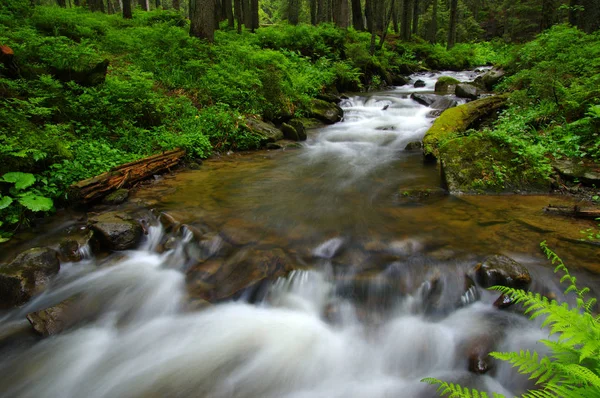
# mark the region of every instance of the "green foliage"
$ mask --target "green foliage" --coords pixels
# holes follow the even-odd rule
[[[491,353],[492,357],[509,362],[522,374],[527,374],[540,388],[522,395],[526,398],[555,397],[600,397],[600,317],[594,315],[595,298],[588,298],[589,288],[578,288],[576,277],[572,276],[560,258],[542,242],[541,248],[556,267],[555,272],[562,272],[561,283],[568,283],[564,294],[573,293],[577,304],[573,308],[566,303],[559,303],[539,294],[501,286],[496,286],[491,288],[508,296],[516,303],[522,304],[525,308],[525,312],[532,319],[543,317],[542,327],[548,327],[550,336],[555,335],[557,340],[546,339],[541,341],[550,351],[550,356],[541,356],[536,352],[525,351],[504,353]],[[427,378],[422,381],[432,384],[439,384],[438,391],[442,396],[447,395],[451,397],[481,397],[485,394],[435,379]]]

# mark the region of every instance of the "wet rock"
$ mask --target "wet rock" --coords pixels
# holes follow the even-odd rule
[[[416,88],[421,88],[426,86],[426,83],[422,80],[419,80],[415,81],[415,82],[413,86]]]
[[[503,79],[505,75],[505,71],[499,68],[494,68],[486,72],[482,77],[481,75],[481,80],[484,86],[488,91],[492,91],[495,85]]]
[[[218,256],[224,256],[231,252],[233,249],[232,245],[226,241],[217,233],[207,233],[200,238],[200,239],[189,244],[185,247],[185,251],[188,258],[192,259],[197,263],[201,263],[211,258]]]
[[[60,333],[69,327],[75,324],[79,317],[77,316],[76,299],[74,298],[70,298],[54,306],[38,311],[27,314],[27,319],[33,327],[36,333],[42,336],[46,337]]]
[[[193,162],[189,162],[187,165],[190,170],[198,170],[201,168],[202,162],[200,161],[191,161]]]
[[[62,240],[59,245],[59,252],[61,260],[71,262],[81,261],[83,258],[85,248],[91,252],[96,248],[93,231],[89,230],[82,236],[76,237],[68,237]]]
[[[101,244],[110,250],[126,250],[135,247],[139,242],[143,233],[142,226],[129,215],[122,212],[109,212],[88,218],[88,227],[96,233]]]
[[[159,221],[163,226],[163,227],[167,232],[176,229],[174,230],[178,229],[181,224],[180,223],[177,219],[170,214],[166,212],[161,212],[158,217]]]
[[[412,141],[407,144],[404,149],[408,151],[420,150],[422,147],[422,143],[419,141]]]
[[[455,92],[456,96],[460,98],[464,98],[474,100],[478,98],[478,92],[476,87],[470,84],[458,84],[455,89]]]
[[[222,226],[220,234],[224,240],[236,246],[242,246],[258,242],[262,236],[262,232],[257,229],[255,225],[249,223],[242,219],[233,218],[230,219]]]
[[[332,93],[322,93],[317,95],[317,99],[332,103],[338,104],[342,101],[339,95]]]
[[[115,191],[106,196],[102,201],[103,204],[110,205],[116,205],[120,204],[124,202],[128,199],[129,195],[129,190],[127,189],[119,189]]]
[[[514,302],[510,296],[503,294],[498,297],[498,298],[493,304],[496,308],[503,309],[507,308],[514,304]]]
[[[479,292],[476,285],[472,278],[465,274],[465,280],[464,293],[460,296],[461,305],[465,306],[475,302],[480,299]]]
[[[264,279],[281,276],[291,269],[291,261],[282,249],[275,249],[263,250],[251,248],[247,248],[239,251],[229,258],[218,263],[214,262],[212,264],[217,266],[211,270],[205,270],[204,278],[200,284],[196,283],[196,288],[191,290],[190,294],[212,302],[230,297],[244,289]]]
[[[394,86],[403,86],[409,84],[410,80],[409,78],[405,77],[406,76],[392,74],[391,77],[391,85]]]
[[[416,202],[422,202],[427,200],[438,199],[448,196],[448,192],[442,188],[438,187],[433,188],[418,188],[400,189],[399,202],[403,203]]]
[[[493,255],[488,257],[481,263],[477,265],[475,269],[476,273],[476,277],[478,284],[485,288],[497,285],[526,290],[529,286],[531,282],[531,277],[526,267],[525,267],[509,257],[502,255]]]
[[[245,123],[248,128],[252,134],[256,135],[259,139],[262,145],[279,140],[284,138],[283,132],[275,127],[273,124],[262,121],[257,119],[251,118],[246,118]]]
[[[446,110],[446,109],[454,107],[458,105],[458,102],[455,100],[446,96],[437,96],[437,99],[431,104],[430,105],[431,108],[438,110]]]
[[[290,149],[297,149],[302,148],[302,144],[299,143],[294,141],[286,140],[280,140],[273,143],[271,143],[267,144],[266,149],[275,150],[279,150],[279,149],[283,150]]]
[[[321,100],[317,99],[313,99],[310,104],[309,109],[309,116],[327,124],[332,124],[341,121],[343,115],[343,111],[338,105],[334,104]]]
[[[20,305],[26,302],[34,295],[40,292],[49,281],[52,276],[56,275],[59,271],[60,265],[57,252],[48,248],[32,248],[18,255],[10,264],[6,265],[0,266],[0,308],[9,308]]]
[[[488,335],[484,336],[477,336],[467,343],[466,349],[466,353],[468,360],[468,369],[471,373],[480,374],[486,374],[492,367],[492,359],[488,354],[494,350],[494,340],[493,336]]]
[[[307,136],[305,126],[302,120],[296,118],[289,121],[288,124],[293,127],[296,131],[297,136],[299,141],[303,141],[307,139]]]
[[[577,181],[589,186],[600,186],[600,167],[598,164],[590,163],[586,163],[582,161],[562,160],[557,160],[552,163],[555,170],[565,179],[571,181]]]
[[[458,80],[448,76],[442,76],[436,81],[435,88],[435,92],[438,93],[453,94],[457,85],[461,83]]]
[[[425,106],[429,106],[440,98],[440,96],[433,94],[412,93],[410,97],[412,99],[420,104]]]
[[[284,122],[281,126],[281,131],[282,131],[285,138],[292,141],[299,141],[298,133],[294,127]]]

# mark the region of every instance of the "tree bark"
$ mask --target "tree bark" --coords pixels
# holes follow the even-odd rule
[[[226,18],[228,22],[228,27],[230,28],[234,28],[235,24],[232,4],[232,0],[223,0],[223,6],[225,9]]]
[[[349,24],[349,9],[348,0],[333,0],[333,4],[332,11],[333,20],[336,25],[342,28],[347,28]]]
[[[310,5],[311,23],[313,25],[317,25],[317,0],[308,0],[310,1]]]
[[[412,21],[412,34],[414,35],[418,34],[418,30],[419,10],[419,0],[414,0],[413,8]]]
[[[287,17],[289,23],[293,25],[297,25],[299,23],[300,5],[300,0],[289,0],[288,2]]]
[[[351,0],[352,12],[352,24],[354,28],[355,29],[359,31],[364,31],[365,29],[363,18],[363,15],[362,8],[360,0]]]
[[[431,23],[429,29],[429,39],[430,43],[435,44],[437,41],[437,33],[438,27],[437,23],[438,15],[438,4],[439,0],[433,0],[432,18]]]
[[[91,12],[105,12],[103,0],[88,0],[88,6]]]
[[[328,22],[327,17],[327,0],[317,0],[317,6],[316,23],[318,24],[326,22]]]
[[[600,5],[597,0],[583,0],[583,4],[584,10],[583,15],[580,15],[581,23],[583,30],[587,33],[592,33],[599,29],[600,29]]]
[[[215,20],[215,5],[214,0],[192,0],[190,3],[191,24],[190,29],[190,35],[201,39],[205,39],[210,42],[214,42]]]
[[[251,31],[254,32],[256,28],[257,30],[259,27],[259,0],[251,0]]]
[[[173,8],[178,11],[179,11],[181,6],[180,4],[180,0],[173,0],[172,3]]]
[[[149,6],[149,1],[147,0],[138,0],[138,3],[142,9],[142,10],[147,11],[149,11],[150,7]]]
[[[131,1],[133,0],[123,0],[123,18],[128,19],[132,19],[132,8]]]
[[[450,17],[448,33],[447,50],[451,49],[455,45],[456,41],[457,17],[458,17],[457,13],[458,5],[458,0],[450,0]]]
[[[413,0],[403,0],[402,13],[402,21],[401,25],[402,35],[402,40],[407,41],[411,40],[411,15]]]
[[[110,171],[88,179],[75,183],[69,187],[69,197],[79,202],[88,203],[101,198],[114,190],[126,187],[130,187],[137,182],[151,177],[155,174],[168,170],[176,165],[182,160],[185,155],[185,150],[180,149],[176,149],[145,158],[116,167]]]
[[[251,4],[251,0],[241,0],[242,2],[242,14],[245,28],[247,29],[251,29],[252,27],[252,19]]]
[[[66,0],[57,0],[57,5],[61,7],[62,8],[66,8]]]
[[[399,19],[401,0],[394,1],[394,5],[392,15],[392,23],[393,29],[396,34],[400,34]]]
[[[237,23],[237,33],[241,35],[243,22],[242,19],[242,0],[234,0],[234,13],[235,19]]]

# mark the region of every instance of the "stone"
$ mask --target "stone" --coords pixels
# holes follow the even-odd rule
[[[514,302],[511,297],[505,294],[501,294],[495,301],[493,304],[496,308],[500,309],[504,309],[509,307],[514,304]]]
[[[296,129],[292,126],[284,122],[281,126],[281,131],[282,131],[285,138],[286,139],[293,141],[299,141],[299,138]]]
[[[408,151],[420,150],[422,147],[422,143],[419,141],[412,141],[407,144],[404,149]]]
[[[455,92],[456,96],[460,98],[464,98],[474,100],[478,98],[478,92],[476,87],[470,84],[458,84],[455,89]]]
[[[43,290],[51,278],[58,273],[60,269],[60,265],[57,252],[49,248],[43,247],[39,248],[32,248],[18,255],[10,264],[6,265],[0,266],[0,308],[9,308],[23,304],[28,301],[31,297]]]
[[[480,77],[484,86],[488,91],[492,91],[495,85],[501,81],[507,73],[505,71],[499,68],[493,68]]]
[[[448,76],[441,76],[436,82],[434,91],[437,93],[445,93],[449,94],[454,93],[456,86],[461,82],[456,79]]]
[[[59,244],[59,251],[60,259],[64,261],[73,262],[81,261],[84,257],[84,253],[82,249],[89,250],[90,255],[95,248],[96,244],[93,231],[85,229],[85,233],[81,236],[72,237],[74,236],[65,237]]]
[[[593,163],[585,163],[584,161],[562,160],[555,160],[552,165],[559,175],[565,179],[571,181],[577,181],[587,186],[593,186],[600,187],[600,165]]]
[[[327,124],[333,124],[342,120],[343,115],[343,111],[338,105],[334,104],[321,100],[317,99],[313,99],[309,106],[309,116]]]
[[[288,124],[293,127],[296,131],[297,136],[299,141],[303,141],[307,139],[306,129],[304,124],[300,119],[296,118],[289,121]]]
[[[494,350],[494,335],[483,335],[475,337],[467,343],[466,349],[466,353],[468,361],[468,369],[471,373],[480,374],[486,374],[492,367],[491,358],[488,354]]]
[[[80,314],[77,308],[75,298],[69,298],[54,306],[45,309],[30,313],[26,317],[37,334],[46,337],[61,333],[63,331],[74,324],[79,318],[78,313]]]
[[[125,213],[115,211],[101,214],[88,219],[88,227],[96,233],[101,244],[110,250],[126,250],[135,247],[140,241],[143,232],[141,224]]]
[[[127,189],[119,189],[115,191],[106,196],[102,201],[103,204],[110,205],[116,205],[120,204],[124,202],[128,199],[129,195],[129,190]]]
[[[399,201],[402,203],[424,202],[425,201],[439,199],[446,197],[448,194],[448,192],[442,188],[438,187],[434,187],[432,188],[416,188],[400,189]]]
[[[488,257],[481,263],[476,266],[475,270],[477,283],[484,288],[488,288],[496,285],[519,289],[527,290],[531,282],[531,277],[526,267],[506,256],[497,254]]]
[[[258,137],[262,145],[266,145],[268,143],[283,139],[284,135],[281,130],[276,128],[273,124],[249,117],[245,119],[246,126],[250,131],[250,132]]]
[[[202,162],[203,161],[199,160],[197,161],[193,161],[187,164],[188,168],[191,170],[198,170],[201,168]]]
[[[437,99],[431,104],[430,105],[431,108],[438,110],[446,110],[446,109],[454,107],[458,105],[458,102],[454,99],[444,96],[437,96]]]
[[[439,96],[434,94],[412,93],[410,97],[412,99],[420,104],[425,106],[429,106],[435,102],[441,97]]]
[[[410,80],[409,78],[405,77],[406,76],[392,74],[391,77],[391,85],[394,86],[403,86],[409,84]]]
[[[279,150],[279,149],[283,150],[290,149],[298,149],[302,147],[302,146],[303,145],[298,142],[289,140],[280,140],[273,143],[269,143],[266,145],[266,149],[275,150]]]
[[[426,86],[426,83],[422,80],[419,80],[415,81],[413,86],[416,88],[421,88]]]
[[[332,103],[338,104],[342,101],[339,95],[332,93],[322,93],[317,95],[317,99]]]

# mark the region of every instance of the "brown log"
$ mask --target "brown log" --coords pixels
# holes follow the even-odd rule
[[[103,197],[112,191],[118,189],[125,187],[130,187],[137,182],[143,180],[163,171],[168,170],[178,164],[186,154],[185,150],[181,149],[175,149],[118,166],[109,171],[99,175],[76,183],[70,186],[69,191],[69,199],[80,202],[88,203]]]
[[[586,219],[595,219],[600,218],[600,209],[585,208],[581,208],[578,206],[557,206],[550,205],[544,208],[544,210],[546,213],[577,218]]]

